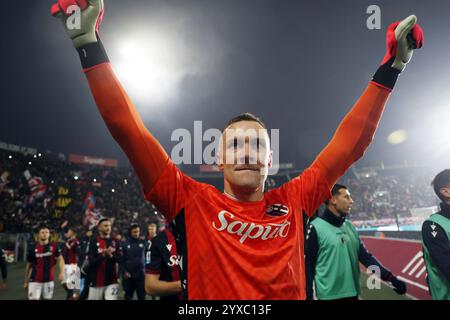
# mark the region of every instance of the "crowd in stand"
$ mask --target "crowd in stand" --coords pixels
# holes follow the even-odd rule
[[[26,155],[20,153],[0,150],[0,232],[19,233],[25,233],[32,232],[39,224],[46,224],[53,230],[57,231],[63,223],[90,229],[101,216],[112,218],[114,222],[114,232],[119,234],[132,223],[136,223],[144,227],[153,221],[163,225],[162,217],[153,206],[143,199],[142,192],[140,185],[132,169],[123,168],[105,167],[94,165],[76,164],[58,159],[53,159],[44,154]],[[88,193],[92,193],[91,203],[87,205],[86,200]],[[95,213],[91,220],[87,220],[87,213]],[[86,211],[91,204],[90,212]],[[28,180],[25,173],[29,172]]]
[[[426,169],[422,168],[398,168],[394,170],[373,171],[372,174],[361,175],[357,178],[353,177],[345,177],[343,181],[350,189],[354,202],[351,215],[351,220],[371,220],[395,218],[393,219],[411,217],[411,209],[430,207],[437,205],[438,200],[435,195],[431,186],[431,181],[433,174]]]

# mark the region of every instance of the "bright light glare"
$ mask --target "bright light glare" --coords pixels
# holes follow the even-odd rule
[[[387,139],[388,143],[395,145],[401,144],[401,143],[405,142],[407,138],[407,134],[405,130],[396,130],[389,135]]]
[[[446,123],[447,119],[450,119],[450,109],[447,105],[443,105],[430,110],[426,114],[423,118],[423,123],[426,130],[422,131],[422,136],[426,139],[425,146],[427,149],[431,148],[430,152],[431,151],[435,156],[450,155],[450,127]]]
[[[175,94],[179,80],[183,77],[184,71],[180,61],[176,58],[180,50],[163,37],[154,36],[150,37],[147,36],[135,39],[121,44],[118,51],[121,59],[117,65],[117,73],[119,77],[129,91],[131,96],[152,103],[163,103]]]

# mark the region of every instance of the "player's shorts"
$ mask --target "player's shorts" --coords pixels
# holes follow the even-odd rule
[[[54,290],[54,283],[55,282],[52,281],[43,283],[39,282],[30,282],[28,285],[28,296],[29,300],[40,300],[42,295],[42,299],[48,300],[52,299]]]
[[[80,279],[81,275],[80,272],[80,268],[75,264],[66,264],[64,268],[64,282],[69,290],[80,290]]]
[[[119,286],[119,284],[112,284],[107,286],[101,287],[90,287],[89,290],[88,300],[103,300],[103,298],[106,300],[118,300]]]

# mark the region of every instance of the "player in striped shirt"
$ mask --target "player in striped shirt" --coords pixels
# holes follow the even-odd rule
[[[163,231],[153,239],[150,249],[146,252],[146,289],[148,294],[154,296],[159,296],[161,300],[179,300],[184,298],[181,285],[180,276],[180,270],[179,266],[180,260],[180,256],[177,251],[176,239],[169,225]]]
[[[59,281],[64,282],[64,260],[61,254],[61,251],[55,243],[50,241],[50,232],[49,228],[45,226],[42,226],[38,229],[37,242],[29,246],[27,257],[27,264],[25,270],[25,277],[24,288],[28,290],[28,296],[29,300],[40,300],[42,298],[46,300],[52,299],[54,288],[55,266],[57,263],[59,270]]]
[[[63,285],[67,292],[67,299],[76,299],[77,295],[74,291],[80,291],[80,279],[81,275],[79,266],[80,244],[77,238],[77,234],[74,228],[69,227],[65,235],[67,239],[65,243],[62,251],[65,263],[64,273],[65,279]]]
[[[119,287],[118,278],[118,264],[121,260],[121,247],[119,241],[111,237],[111,221],[107,218],[102,218],[97,224],[98,234],[91,239],[88,246],[87,257],[88,255],[88,275],[90,284],[88,300],[118,300]]]

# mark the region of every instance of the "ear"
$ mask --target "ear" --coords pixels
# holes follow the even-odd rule
[[[216,164],[220,171],[223,172],[224,170],[224,165],[222,159],[221,154],[222,153],[218,152],[216,154]]]
[[[329,201],[329,203],[335,205],[337,202],[336,197],[334,196],[332,196]]]

